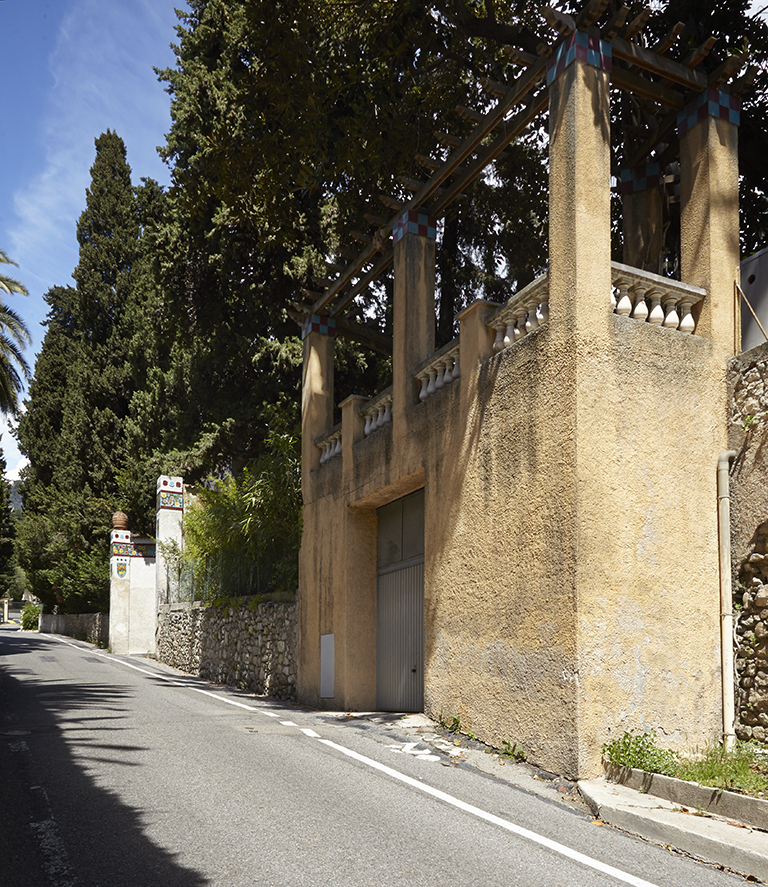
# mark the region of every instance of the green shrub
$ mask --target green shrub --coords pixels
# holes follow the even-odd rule
[[[23,609],[21,615],[21,626],[23,630],[38,630],[39,619],[41,608],[39,605],[34,605],[28,602]]]
[[[268,438],[265,452],[238,475],[210,480],[210,488],[198,489],[198,501],[184,512],[184,549],[176,551],[162,549],[171,569],[174,600],[202,600],[211,601],[241,597],[264,596],[268,599],[293,599],[298,585],[298,554],[301,535],[301,485],[299,440],[293,435],[272,433]]]

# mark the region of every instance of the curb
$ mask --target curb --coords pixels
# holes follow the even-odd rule
[[[604,769],[606,780],[640,792],[652,795],[682,806],[705,810],[713,814],[753,826],[764,831],[768,831],[768,800],[753,797],[677,779],[632,768],[615,765],[606,765]]]
[[[690,803],[690,808],[658,796],[640,792],[625,785],[609,783],[603,778],[578,782],[579,791],[595,816],[610,824],[655,843],[681,851],[700,860],[768,883],[768,835],[761,831],[755,831],[738,821],[731,821],[712,814],[700,815],[701,805]],[[644,777],[651,775],[638,771]]]

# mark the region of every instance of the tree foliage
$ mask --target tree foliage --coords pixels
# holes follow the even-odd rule
[[[299,524],[293,481],[300,398],[301,345],[290,308],[323,287],[331,265],[343,264],[354,232],[379,225],[367,217],[393,215],[379,197],[410,200],[413,181],[426,178],[420,158],[444,159],[449,151],[438,131],[463,139],[475,126],[459,105],[482,111],[492,102],[480,79],[509,83],[520,73],[508,46],[534,53],[551,35],[535,7],[520,0],[473,2],[405,0],[189,0],[179,17],[175,67],[158,72],[171,97],[171,126],[161,154],[171,167],[172,184],[166,192],[149,180],[132,186],[124,145],[113,132],[100,135],[78,236],[80,253],[73,284],[49,291],[47,330],[18,434],[31,462],[24,488],[26,514],[20,530],[20,548],[35,591],[46,601],[77,609],[105,604],[109,516],[117,506],[131,514],[133,530],[153,534],[155,481],[159,474],[183,475],[188,482],[217,479],[190,520],[190,545],[209,580],[216,570],[235,573],[209,546],[214,539],[222,559],[244,551],[243,578],[236,587],[290,586]],[[438,345],[455,336],[455,312],[478,296],[501,301],[545,267],[547,246],[547,139],[544,114],[447,210],[438,231]],[[766,27],[748,15],[748,1],[670,0],[649,21],[642,38],[651,46],[674,22],[683,21],[686,28],[670,55],[681,60],[712,31],[720,41],[701,67],[707,73],[747,43],[762,71],[744,101],[740,141],[745,252],[763,246],[768,225],[766,194]],[[338,393],[373,394],[387,384],[389,362],[347,340],[337,340],[335,380]],[[614,160],[620,166],[634,125],[652,126],[657,111],[628,97],[613,106]],[[352,320],[391,331],[391,276],[385,276],[349,309]],[[609,0],[606,17],[619,9],[618,0]]]
[[[138,333],[134,306],[141,260],[139,198],[131,183],[124,142],[109,130],[96,139],[96,151],[85,208],[78,221],[79,262],[73,274],[75,287],[55,287],[45,296],[50,308],[46,322],[47,329],[30,388],[26,411],[19,421],[18,434],[22,449],[31,460],[23,485],[24,515],[19,532],[19,553],[35,594],[49,605],[60,604],[74,611],[105,607],[108,600],[108,553],[110,517],[118,502],[118,476],[126,461],[124,426],[136,381],[131,372],[130,345]]]
[[[23,354],[24,349],[31,344],[31,338],[28,330],[20,315],[6,304],[4,300],[0,300],[0,412],[15,415],[18,411],[18,399],[29,376],[29,369]],[[8,295],[16,294],[29,295],[26,287],[15,279],[5,274],[0,274],[0,290]],[[15,264],[8,257],[4,251],[0,250],[0,264]]]

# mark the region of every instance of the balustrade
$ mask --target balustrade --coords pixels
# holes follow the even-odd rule
[[[419,399],[422,401],[460,377],[460,342],[455,340],[439,351],[416,371],[415,376],[420,385]]]
[[[323,465],[342,452],[342,429],[338,427],[315,442],[321,451],[320,464]]]
[[[359,411],[365,420],[364,433],[366,437],[378,429],[388,424],[392,421],[392,396],[391,387],[372,399]]]
[[[549,320],[549,302],[548,275],[545,273],[510,298],[495,314],[489,321],[488,326],[497,332],[492,349],[497,353],[507,348]]]
[[[612,261],[612,284],[611,303],[615,313],[668,329],[672,329],[691,334],[695,331],[695,321],[691,312],[693,307],[703,301],[706,296],[704,289],[621,264]]]

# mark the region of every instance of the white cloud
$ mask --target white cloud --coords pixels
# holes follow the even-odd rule
[[[39,294],[54,284],[67,285],[77,261],[76,222],[84,206],[90,167],[95,156],[94,139],[109,127],[124,139],[135,180],[148,175],[167,183],[168,173],[155,152],[170,124],[168,97],[151,68],[171,65],[174,59],[167,45],[175,39],[173,1],[125,3],[121,0],[76,0],[61,22],[55,48],[48,60],[53,85],[38,131],[44,140],[44,165],[28,180],[19,184],[14,193],[14,208],[19,221],[9,232],[8,251],[22,267],[24,283]],[[39,298],[32,312],[34,321],[42,320],[46,309]]]

